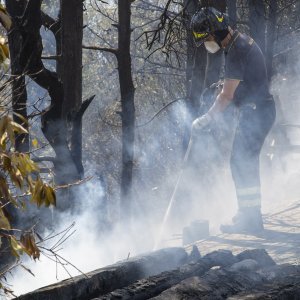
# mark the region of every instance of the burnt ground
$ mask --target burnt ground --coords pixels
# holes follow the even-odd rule
[[[21,300],[50,299],[95,299],[155,299],[159,300],[172,299],[285,299],[300,299],[300,201],[295,201],[284,208],[264,216],[266,230],[261,234],[256,236],[246,235],[221,234],[197,241],[193,244],[183,247],[168,248],[136,257],[89,273],[84,276],[78,276],[38,290],[20,297]]]
[[[239,253],[247,249],[262,248],[266,250],[276,263],[281,264],[287,263],[296,265],[300,265],[300,201],[296,201],[289,204],[289,206],[277,211],[264,216],[264,222],[265,228],[264,232],[256,236],[251,235],[231,234],[221,234],[216,236],[212,236],[207,239],[199,241],[195,243],[202,255],[218,249],[225,249],[230,250],[234,253]],[[187,249],[190,250],[192,246],[188,246]]]

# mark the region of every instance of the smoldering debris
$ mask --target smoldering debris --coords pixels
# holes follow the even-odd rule
[[[287,264],[277,265],[264,249],[247,250],[235,255],[229,250],[220,250],[209,253],[202,257],[198,256],[196,260],[190,260],[188,256],[182,254],[183,247],[172,250],[161,250],[127,261],[122,262],[88,274],[89,278],[79,277],[58,284],[54,286],[44,288],[23,296],[18,299],[38,299],[42,296],[50,298],[50,293],[60,295],[60,299],[91,299],[95,300],[122,299],[138,300],[149,299],[163,300],[168,299],[250,299],[288,299],[292,294],[295,300],[300,296],[300,266]],[[150,276],[152,272],[146,272],[143,266],[150,262],[156,264],[167,258],[168,261],[174,260],[166,271]],[[145,271],[137,273],[137,269]],[[171,269],[177,265],[177,269]]]
[[[290,295],[300,295],[300,267],[289,265],[276,265],[270,256],[263,250],[258,249],[250,251],[246,251],[235,257],[230,251],[223,250],[215,251],[208,254],[194,263],[184,265],[174,271],[166,272],[138,281],[127,287],[93,299],[96,300],[120,299],[154,299],[158,300],[173,299],[249,299],[249,295],[254,299],[289,299]]]

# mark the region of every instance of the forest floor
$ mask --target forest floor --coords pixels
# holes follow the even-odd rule
[[[258,300],[269,299],[300,299],[300,201],[291,201],[284,206],[278,207],[264,215],[265,231],[259,235],[227,234],[212,235],[182,248],[181,239],[172,240],[168,246],[175,246],[128,259],[110,266],[51,285],[20,297],[23,300],[58,299],[64,300],[75,299],[97,300],[102,299],[153,299],[157,300],[180,299],[254,299]],[[197,251],[195,256],[195,245],[202,256]],[[219,266],[222,268],[213,268]]]
[[[300,201],[296,201],[291,203],[286,207],[280,210],[264,215],[264,219],[265,231],[256,236],[240,234],[223,234],[212,236],[204,240],[197,241],[195,244],[198,248],[201,254],[204,255],[212,251],[220,249],[224,249],[232,251],[234,254],[239,253],[247,249],[265,249],[275,262],[279,264],[287,263],[300,265]],[[186,246],[187,250],[193,246]]]

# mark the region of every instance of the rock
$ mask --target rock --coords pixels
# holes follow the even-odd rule
[[[209,253],[203,257],[211,261],[214,266],[218,266],[225,267],[230,266],[233,264],[238,262],[239,260],[233,255],[231,251],[227,250],[217,250],[219,251],[214,251],[210,253]]]
[[[261,267],[267,267],[276,265],[276,264],[266,251],[265,249],[255,249],[251,250],[247,250],[242,252],[236,256],[238,260],[243,261],[241,260],[250,259],[255,260],[260,266]]]
[[[197,246],[195,245],[193,245],[192,250],[188,257],[188,263],[190,263],[197,262],[201,257],[201,255]]]
[[[259,269],[259,265],[256,260],[250,259],[246,259],[244,260],[239,262],[232,265],[229,269],[229,271],[233,272],[248,271],[255,271]]]

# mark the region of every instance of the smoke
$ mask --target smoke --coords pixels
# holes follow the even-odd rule
[[[8,282],[11,284],[16,295],[20,295],[36,289],[70,277],[69,274],[74,276],[94,270],[135,255],[136,253],[145,251],[151,247],[146,241],[148,237],[137,239],[137,237],[131,235],[123,229],[117,226],[110,230],[107,227],[107,215],[103,210],[106,200],[103,188],[98,179],[93,179],[88,182],[81,185],[78,189],[78,199],[81,199],[77,206],[75,213],[61,213],[60,218],[59,226],[56,218],[54,226],[55,233],[63,231],[67,228],[75,221],[75,225],[71,229],[66,236],[74,232],[68,239],[55,249],[61,258],[59,259],[64,266],[51,260],[42,254],[39,261],[35,262],[29,259],[23,261],[24,265],[32,271],[34,277],[22,268],[18,268],[11,276],[8,276]],[[54,246],[63,237],[61,235],[45,244],[45,247],[50,248]],[[146,230],[138,223],[142,222],[137,219],[132,226]],[[43,233],[42,236],[54,235],[53,231]],[[136,240],[140,243],[138,247]]]
[[[168,219],[162,240],[161,246],[180,245],[181,241],[182,228],[197,219],[207,219],[210,223],[210,234],[220,234],[219,226],[223,223],[229,221],[237,211],[237,203],[234,186],[229,166],[230,148],[234,132],[235,124],[229,126],[231,132],[223,139],[210,139],[209,142],[200,139],[194,150],[190,163],[190,168],[185,169],[181,179],[178,183],[178,189]],[[260,157],[261,169],[262,213],[266,216],[287,207],[299,199],[300,187],[298,183],[300,178],[299,163],[300,128],[299,123],[300,100],[299,93],[299,56],[294,60],[287,63],[289,70],[283,70],[272,80],[272,93],[275,97],[277,116],[275,124],[266,139]],[[160,160],[159,170],[151,170],[155,175],[151,177],[146,175],[146,170],[138,178],[139,182],[143,182],[149,177],[153,180],[152,189],[148,188],[146,197],[144,189],[140,190],[144,202],[148,203],[148,207],[153,212],[151,221],[155,232],[160,232],[160,226],[169,203],[174,188],[180,174],[183,155],[178,149],[180,145],[174,137],[176,130],[169,121],[160,122],[159,134],[152,129],[151,134],[156,137],[147,143],[147,147],[142,142],[140,148],[143,154],[143,160],[138,161],[142,164],[141,169],[156,165],[151,153],[159,154],[165,157],[177,156],[177,163],[166,165],[171,162],[165,158]],[[178,117],[181,124],[185,118],[186,112],[182,106],[178,105],[169,112],[170,117],[175,125]],[[168,136],[167,141],[174,144],[165,147],[162,139]],[[171,155],[169,149],[174,149]],[[157,175],[162,172],[162,177]],[[149,203],[154,204],[151,208]],[[179,131],[177,127],[177,135]],[[163,170],[164,166],[167,170]]]
[[[178,184],[178,190],[159,247],[181,245],[182,228],[197,219],[209,219],[211,235],[219,233],[219,225],[230,220],[237,210],[237,204],[234,186],[229,166],[230,148],[234,131],[234,121],[230,129],[231,131],[225,140],[226,144],[221,144],[219,139],[199,139],[191,154],[188,166],[182,166],[184,150],[182,143],[185,133],[185,122],[188,118],[185,106],[182,102],[178,102],[165,111],[148,126],[138,129],[136,133],[133,206],[134,210],[132,229],[123,228],[113,222],[118,218],[118,199],[109,198],[109,178],[94,179],[78,187],[77,205],[74,213],[62,213],[59,225],[54,224],[55,232],[63,231],[74,222],[76,232],[61,245],[60,255],[84,273],[152,249],[161,229],[161,224],[182,167],[185,167],[181,179]],[[293,63],[293,76],[289,76],[282,72],[272,81],[272,93],[276,96],[277,120],[266,140],[261,155],[262,210],[265,215],[284,208],[299,198],[300,184],[299,154],[292,145],[300,145],[300,128],[291,125],[298,124],[300,107],[299,86],[299,60]],[[23,263],[34,273],[35,277],[20,268],[8,279],[17,295],[22,294],[69,277],[69,275],[62,266],[42,256],[39,262],[28,260]],[[89,159],[87,154],[86,170],[88,175],[95,175],[97,156]],[[114,173],[120,157],[111,156],[105,163]],[[107,147],[105,140],[108,132],[103,132],[103,141],[95,137],[97,143],[96,152],[104,156],[98,147]],[[68,271],[73,277],[81,273],[70,265],[67,265]],[[92,124],[90,133],[95,131],[95,126]],[[140,110],[147,109],[140,104]],[[49,248],[55,242],[50,241]],[[118,140],[117,145],[119,150],[120,144]]]
[[[116,225],[107,230],[107,224],[113,224],[115,212],[110,211],[111,199],[107,197],[107,189],[104,178],[94,179],[78,187],[78,205],[73,213],[63,213],[60,218],[60,225],[55,227],[55,232],[60,232],[74,222],[76,231],[72,236],[63,243],[58,253],[82,272],[87,272],[152,249],[159,232],[162,221],[181,169],[183,156],[182,139],[184,131],[180,125],[186,117],[185,106],[179,103],[168,111],[168,117],[159,119],[159,126],[139,130],[136,147],[136,166],[134,170],[134,220],[131,231]],[[204,144],[205,139],[200,139],[191,154],[191,160],[183,172],[175,199],[161,242],[160,247],[181,245],[182,228],[197,219],[205,219],[209,220],[211,234],[218,234],[220,224],[231,219],[237,208],[234,186],[229,166],[230,149],[223,151],[218,139],[210,139]],[[279,133],[278,128],[282,128],[282,124],[297,124],[300,99],[296,93],[293,100],[294,110],[284,106],[298,86],[296,81],[279,75],[273,82],[273,94],[277,95],[276,102],[278,115],[277,120],[265,143],[261,156],[262,210],[265,215],[287,206],[298,198],[300,188],[298,183],[300,178],[299,166],[299,155],[288,148],[288,144],[279,144],[288,141],[297,144],[300,136],[297,128],[283,126],[286,130],[286,140]],[[22,294],[69,277],[68,273],[59,265],[43,256],[38,263],[28,260],[23,263],[36,275],[34,277],[21,268],[8,279],[17,295]],[[81,273],[70,265],[65,265],[72,277]],[[90,175],[96,173],[91,163],[86,166]],[[234,133],[234,124],[232,124],[231,140]],[[279,112],[282,105],[282,114]]]

